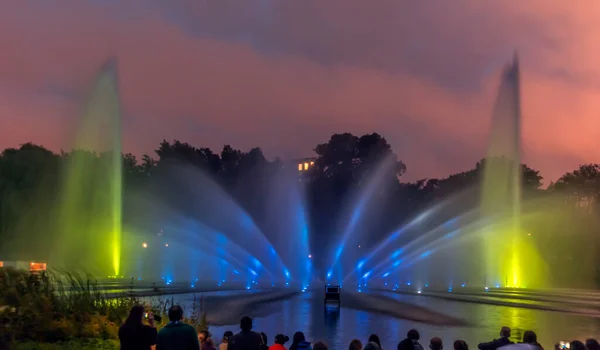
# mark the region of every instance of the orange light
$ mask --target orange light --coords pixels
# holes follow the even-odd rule
[[[4,265],[3,261],[0,261],[0,268],[4,267]]]
[[[46,263],[39,263],[31,262],[30,272],[39,272],[46,271]]]
[[[301,162],[299,165],[298,163],[298,171],[302,171],[303,170],[303,166]]]

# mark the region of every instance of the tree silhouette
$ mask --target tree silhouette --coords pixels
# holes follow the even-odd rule
[[[381,239],[392,230],[444,199],[467,193],[460,204],[466,208],[478,205],[483,170],[488,162],[508,162],[502,158],[482,159],[470,169],[439,179],[424,179],[413,182],[401,182],[402,176],[406,171],[406,165],[399,159],[386,139],[375,133],[358,136],[349,133],[333,134],[328,141],[315,147],[316,162],[299,184],[306,197],[305,207],[313,243],[326,250],[327,238],[337,232],[342,210],[357,194],[366,191],[374,177],[378,185],[374,196],[377,209],[372,213],[377,219],[370,229],[372,242]],[[187,214],[196,199],[186,186],[193,182],[195,174],[199,171],[221,188],[248,212],[259,226],[269,218],[269,195],[275,178],[283,176],[298,182],[297,168],[278,159],[267,160],[259,147],[244,151],[226,145],[218,152],[176,140],[161,142],[153,155],[143,155],[140,159],[131,154],[123,154],[124,225],[155,230],[166,214],[149,209],[145,201],[148,196],[173,211]],[[16,148],[5,149],[0,155],[0,254],[15,252],[15,242],[27,243],[33,253],[38,254],[48,249],[43,244],[55,236],[57,202],[61,197],[60,189],[68,164],[76,158],[93,168],[111,158],[106,154],[77,150],[56,154],[38,145],[28,143]],[[553,240],[548,238],[545,244],[560,244],[566,247],[572,241],[580,245],[600,245],[585,237],[594,236],[600,227],[597,213],[600,196],[600,164],[587,164],[566,173],[546,190],[541,187],[543,178],[537,171],[521,163],[523,196],[526,202],[535,199],[544,199],[535,209],[553,214],[527,225],[557,237]],[[187,185],[177,180],[177,175],[184,169],[188,169],[191,177]],[[566,240],[561,233],[575,231],[573,236]],[[94,189],[81,189],[93,193]],[[82,205],[92,205],[83,201]]]

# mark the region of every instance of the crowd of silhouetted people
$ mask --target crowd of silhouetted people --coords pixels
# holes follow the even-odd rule
[[[286,344],[291,340],[287,335],[277,334],[270,345],[266,334],[253,331],[253,320],[249,317],[243,317],[240,322],[240,332],[235,334],[231,331],[225,332],[219,343],[215,342],[208,331],[197,331],[194,327],[183,322],[183,309],[176,305],[171,307],[168,312],[169,322],[158,331],[155,327],[153,313],[145,313],[144,307],[139,305],[132,308],[128,317],[119,330],[119,337],[122,350],[149,350],[155,345],[158,350],[287,350]],[[499,338],[477,345],[478,350],[496,350],[500,348],[508,350],[545,350],[537,341],[537,335],[530,330],[524,332],[522,342],[514,343],[510,340],[511,332],[510,327],[502,327]],[[328,345],[321,341],[310,343],[302,332],[296,332],[292,338],[288,350],[329,350]],[[407,332],[406,338],[400,341],[397,346],[397,350],[424,350],[418,330],[412,329]],[[568,343],[554,344],[554,350],[600,350],[600,344],[594,339],[589,339],[584,343],[576,340]],[[364,344],[360,339],[354,339],[349,342],[348,350],[383,350],[379,337],[373,333]],[[429,340],[428,346],[430,350],[444,350],[443,340],[437,336]],[[469,346],[465,340],[457,340],[452,343],[453,350],[468,350]],[[144,319],[148,319],[148,324],[144,324]]]

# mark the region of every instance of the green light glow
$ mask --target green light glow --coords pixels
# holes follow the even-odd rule
[[[104,68],[98,78],[85,108],[85,112],[81,117],[73,148],[78,151],[71,153],[63,177],[63,188],[60,201],[61,209],[60,231],[62,235],[61,243],[57,253],[59,264],[71,268],[78,267],[99,275],[121,276],[122,208],[122,171],[120,106],[114,62],[110,62]]]

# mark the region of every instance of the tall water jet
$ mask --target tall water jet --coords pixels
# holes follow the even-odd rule
[[[60,215],[58,227],[59,237],[52,258],[56,265],[82,268],[92,273],[119,276],[121,272],[122,198],[122,162],[120,101],[118,96],[116,62],[113,58],[103,66],[97,78],[79,121],[72,152],[66,155],[68,159],[64,170],[60,204]]]
[[[487,282],[512,287],[531,287],[541,282],[536,270],[539,263],[536,252],[525,238],[527,234],[521,228],[521,191],[522,181],[521,158],[521,116],[520,93],[520,76],[518,60],[516,54],[512,63],[504,68],[498,94],[493,113],[489,146],[483,172],[481,198],[481,212],[483,217],[494,222],[483,236],[483,250],[485,265],[484,277]],[[526,263],[528,272],[521,270]]]

